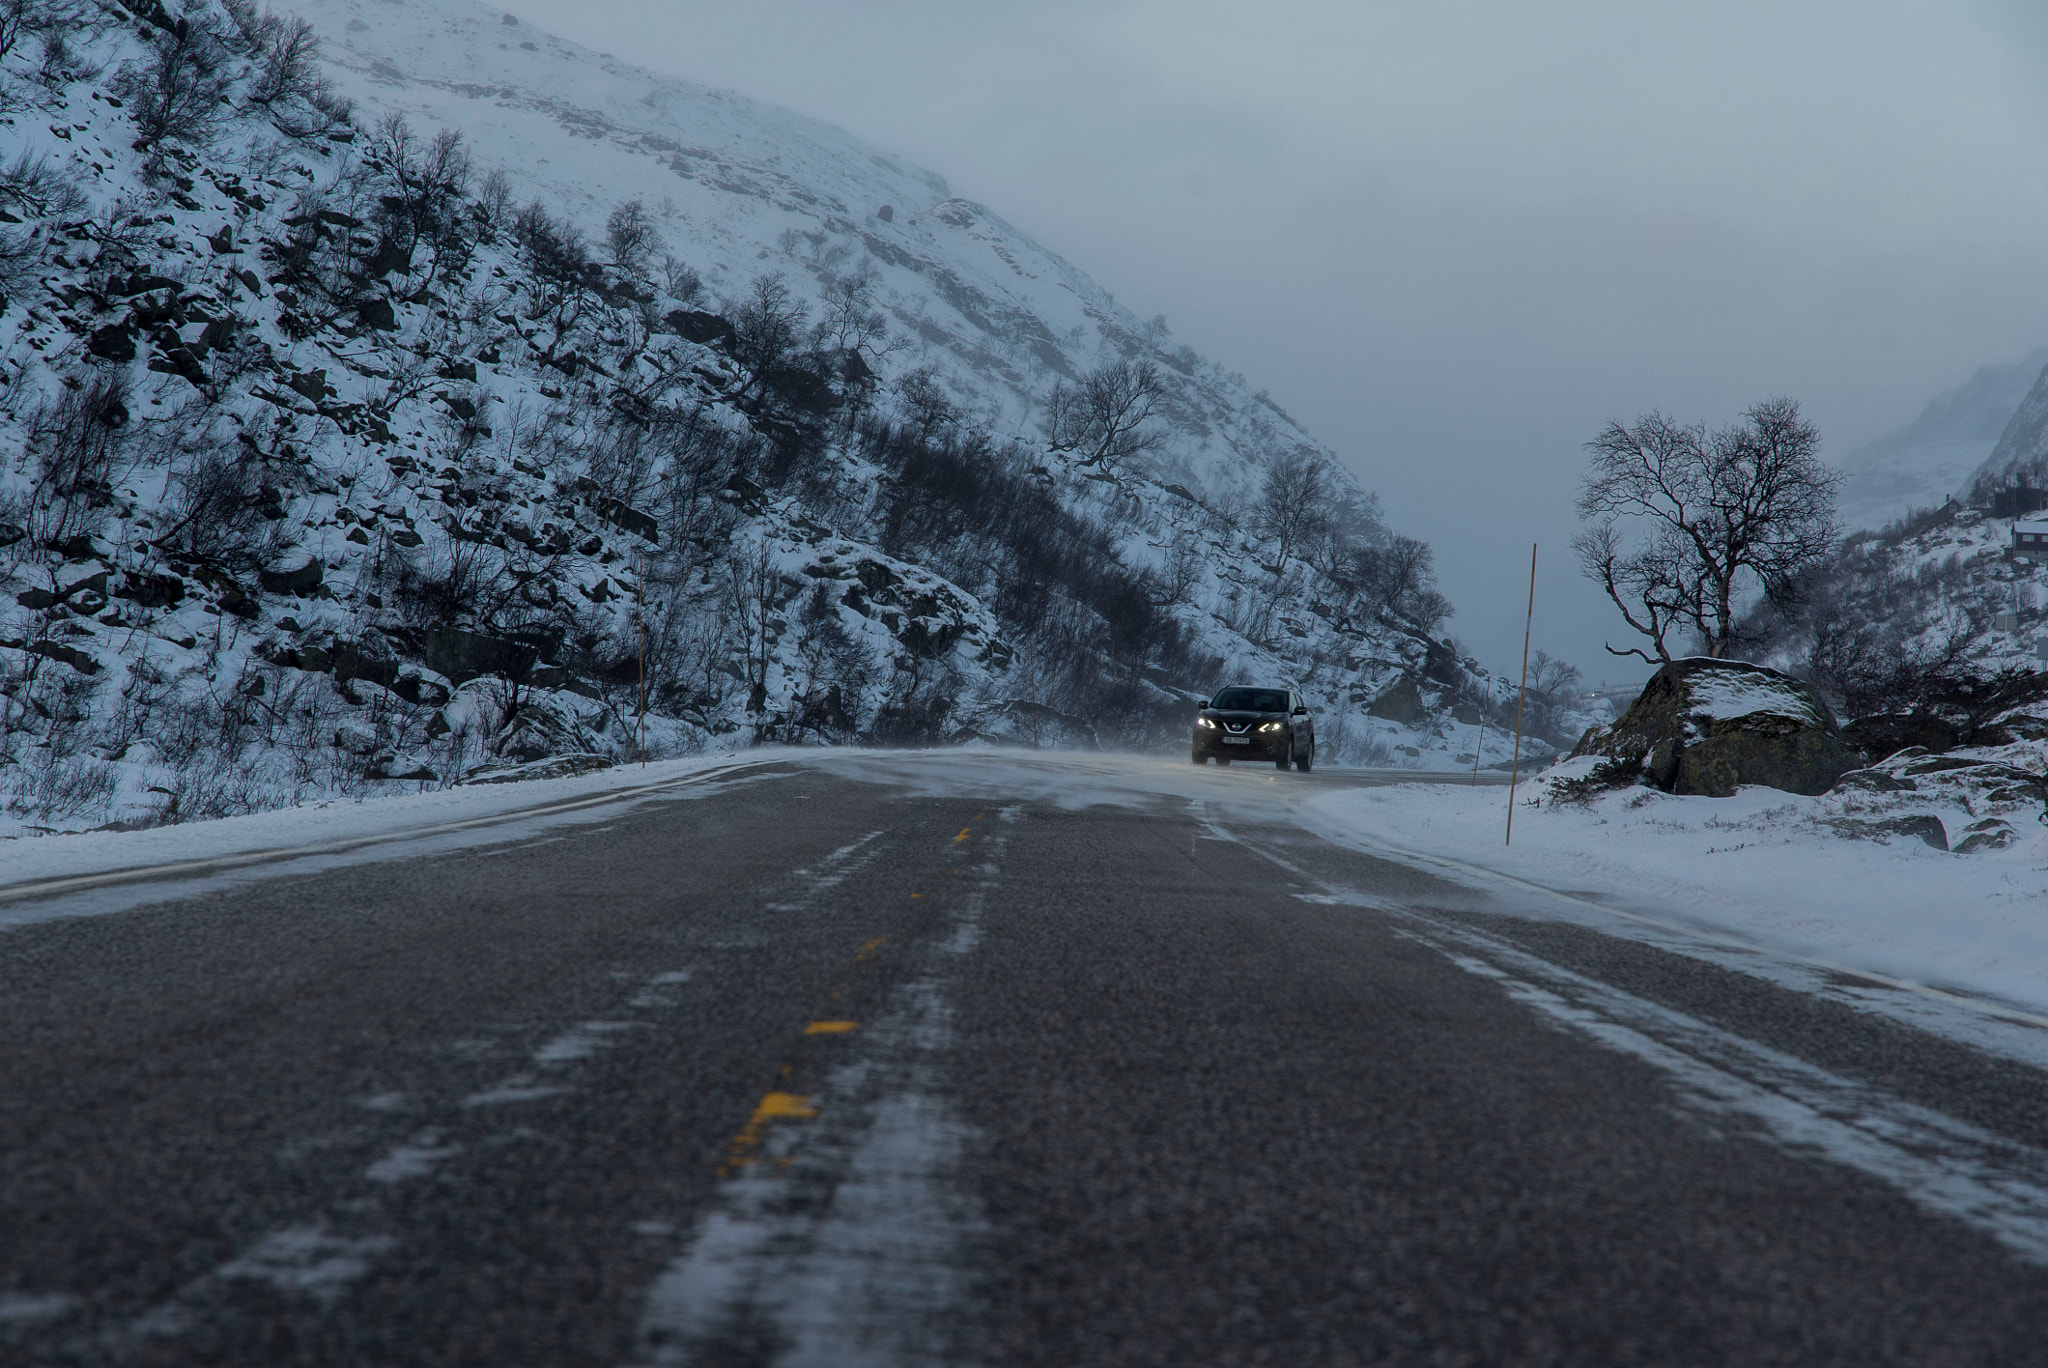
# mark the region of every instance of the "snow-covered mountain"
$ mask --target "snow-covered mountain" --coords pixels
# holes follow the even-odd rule
[[[1913,510],[1940,506],[1951,495],[1960,495],[2000,447],[2022,404],[2048,367],[2048,350],[2039,350],[2017,364],[1983,366],[1968,381],[1934,398],[1911,424],[1851,452],[1842,463],[1847,476],[1842,493],[1841,510],[1845,526],[1854,529],[1883,527]]]
[[[2039,372],[2006,424],[1990,454],[1973,473],[1968,485],[1980,498],[2000,486],[2022,482],[2038,489],[2048,477],[2048,368]]]
[[[952,399],[998,432],[1033,433],[1053,386],[1127,355],[1151,357],[1170,377],[1155,416],[1169,439],[1151,455],[1149,475],[1210,493],[1251,492],[1274,453],[1326,450],[1244,380],[1171,341],[1159,324],[1139,320],[1087,276],[979,204],[952,196],[945,179],[871,147],[827,124],[728,92],[650,74],[464,0],[290,0],[289,7],[317,23],[337,82],[371,121],[387,113],[404,113],[424,137],[441,128],[459,130],[480,163],[506,169],[518,200],[537,198],[595,234],[622,200],[644,201],[666,243],[702,278],[709,298],[737,300],[765,269],[783,271],[799,294],[821,304],[833,279],[871,271],[887,314],[910,348],[888,359],[892,370],[933,362]]]
[[[1183,745],[1191,701],[1223,679],[1288,679],[1316,701],[1325,762],[1469,763],[1481,721],[1501,721],[1491,682],[1445,638],[1426,547],[1395,534],[1328,452],[1245,381],[1182,347],[989,210],[951,196],[942,181],[814,120],[623,66],[464,0],[312,0],[302,6],[324,46],[244,0],[202,0],[174,16],[156,0],[106,0],[97,8],[49,9],[0,62],[10,114],[0,124],[0,443],[12,456],[0,483],[0,795],[19,824],[176,820],[401,784],[446,784],[487,765],[786,741]]]

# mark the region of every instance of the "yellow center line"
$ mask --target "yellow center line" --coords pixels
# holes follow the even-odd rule
[[[803,1032],[806,1036],[850,1033],[858,1029],[858,1023],[850,1020],[821,1020],[810,1023]]]
[[[954,845],[962,842],[969,838],[971,834],[971,826],[969,827],[964,827],[958,835],[954,839]]]
[[[878,936],[867,940],[855,957],[855,963],[863,961],[871,955],[881,946],[885,943],[886,938]]]
[[[719,1168],[719,1176],[726,1176],[736,1169],[754,1162],[754,1151],[759,1147],[770,1121],[814,1118],[819,1112],[810,1105],[808,1096],[776,1090],[765,1094],[743,1129],[734,1137]]]

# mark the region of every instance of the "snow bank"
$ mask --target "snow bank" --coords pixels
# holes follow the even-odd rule
[[[628,763],[592,774],[348,800],[341,799],[235,817],[137,831],[60,834],[0,841],[0,888],[33,881],[309,847],[380,837],[408,837],[442,824],[508,815],[580,799],[613,795],[630,799],[633,790],[668,785],[740,763],[789,759],[805,754],[798,748],[766,747],[637,765]]]
[[[1300,823],[1330,840],[1381,855],[1407,850],[1519,879],[1664,923],[1736,938],[1767,951],[1995,997],[2035,1010],[2048,1006],[2048,831],[2031,822],[2009,849],[1947,855],[1905,834],[1881,840],[1845,838],[1827,824],[1842,819],[1840,796],[1804,797],[1749,787],[1728,799],[1675,796],[1644,788],[1623,789],[1582,806],[1549,799],[1546,784],[1521,787],[1512,847],[1503,846],[1507,796],[1500,790],[1436,784],[1319,793],[1301,806]]]

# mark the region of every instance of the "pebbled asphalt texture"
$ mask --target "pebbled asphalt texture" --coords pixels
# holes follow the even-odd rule
[[[1014,790],[1004,769],[955,757],[944,785],[892,784],[885,771],[788,764],[691,800],[649,802],[514,840],[183,891],[112,914],[42,922],[0,934],[0,1362],[11,1364],[1149,1364],[2048,1364],[2048,1274],[2023,1229],[1937,1209],[1910,1184],[1697,1103],[1682,1077],[1531,1007],[1532,990],[1472,965],[1537,966],[1712,1028],[1679,1042],[1736,1037],[1985,1134],[2027,1182],[2048,1141],[2039,1072],[1722,966],[1490,904],[1412,868],[1322,844],[1223,787],[1250,774],[1204,779],[1223,797],[1081,805]]]

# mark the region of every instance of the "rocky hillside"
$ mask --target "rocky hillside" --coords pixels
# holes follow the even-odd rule
[[[313,3],[311,24],[212,0],[174,15],[153,0],[53,3],[1,32],[0,285],[0,543],[0,791],[15,829],[167,821],[462,777],[551,755],[665,753],[762,741],[1178,746],[1189,701],[1225,678],[1287,678],[1318,702],[1326,762],[1443,763],[1471,756],[1474,723],[1498,720],[1497,688],[1445,638],[1426,547],[1383,527],[1374,500],[1264,396],[1127,312],[1078,272],[934,178],[810,120],[624,68],[470,4]]]

